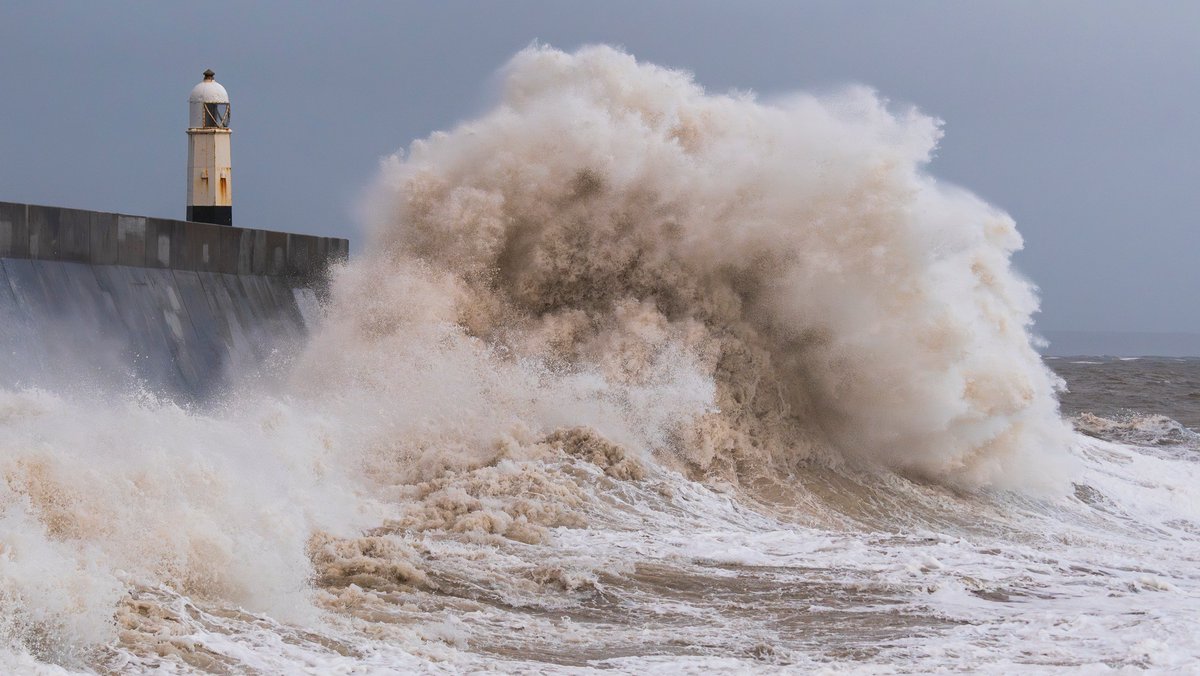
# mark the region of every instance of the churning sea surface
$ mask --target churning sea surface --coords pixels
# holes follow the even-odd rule
[[[7,516],[7,609],[15,608],[14,579],[35,607],[9,615],[5,669],[10,672],[313,673],[589,673],[595,670],[635,673],[1191,673],[1200,657],[1200,437],[1192,430],[1200,420],[1200,359],[1049,358],[1045,362],[1067,382],[1060,404],[1076,428],[1074,491],[1046,499],[1005,491],[966,493],[881,472],[812,469],[752,492],[701,483],[648,464],[639,471],[614,471],[613,458],[561,458],[535,469],[509,460],[438,485],[424,484],[403,497],[423,505],[421,518],[388,520],[358,539],[314,538],[306,547],[317,574],[308,580],[314,611],[297,615],[247,610],[220,581],[151,584],[117,570],[115,633],[91,642],[63,627],[63,616],[88,612],[34,586],[61,588],[77,603],[99,603],[87,564],[33,570],[25,580],[10,558],[33,546]],[[513,500],[514,488],[529,511],[570,505],[571,517],[537,535],[486,536],[497,528],[467,528],[454,518],[487,513],[488,502]],[[269,585],[284,557],[234,547],[220,566],[237,568],[251,584]],[[183,530],[197,528],[181,511],[163,517]],[[269,514],[243,513],[240,517],[286,527]],[[224,557],[217,544],[188,556]],[[47,410],[63,404],[44,400],[25,406]],[[5,416],[26,415],[8,399]],[[64,515],[73,497],[58,497]]]

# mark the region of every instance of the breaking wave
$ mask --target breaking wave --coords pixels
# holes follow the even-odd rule
[[[370,206],[371,253],[338,288],[341,307],[366,302],[373,320],[382,306],[410,314],[395,280],[421,268],[446,322],[517,359],[534,360],[556,370],[595,369],[620,384],[657,383],[663,353],[687,357],[696,376],[714,383],[713,409],[678,422],[670,445],[679,460],[698,473],[776,472],[806,458],[851,458],[934,479],[971,486],[1025,487],[1040,480],[1060,481],[1067,430],[1057,414],[1054,378],[1031,346],[1029,328],[1037,306],[1033,287],[1013,271],[1009,256],[1022,245],[1010,217],[960,189],[940,183],[923,171],[940,135],[938,122],[911,109],[892,111],[872,90],[853,88],[831,97],[796,95],[767,104],[749,95],[709,95],[685,73],[637,63],[632,56],[601,46],[569,54],[536,46],[521,53],[505,69],[502,101],[485,116],[412,145],[410,152],[386,161]],[[374,349],[356,336],[349,344]]]
[[[484,115],[386,160],[363,208],[370,234],[362,257],[336,270],[322,323],[277,383],[245,383],[204,411],[149,397],[129,400],[27,389],[0,390],[0,600],[10,668],[38,662],[99,669],[156,669],[166,661],[205,670],[282,669],[302,644],[329,660],[382,660],[363,636],[397,647],[385,667],[442,660],[471,642],[463,612],[502,628],[519,621],[550,643],[538,645],[553,662],[557,616],[611,624],[613,646],[639,641],[597,598],[639,603],[658,589],[675,609],[700,602],[686,590],[718,584],[690,563],[661,569],[627,562],[660,550],[690,562],[682,534],[721,528],[759,534],[786,513],[813,527],[969,522],[956,514],[975,491],[1070,495],[1073,433],[1057,414],[1056,379],[1030,345],[1036,290],[1010,266],[1021,240],[1007,214],[925,172],[940,135],[938,121],[858,87],[822,97],[799,94],[766,102],[748,94],[708,94],[685,72],[646,65],[611,47],[589,47],[570,54],[536,45],[520,53],[504,68],[501,100]],[[891,592],[852,575],[825,580],[823,603],[875,603]],[[704,561],[774,561],[715,535]],[[801,653],[760,646],[728,647],[743,658],[795,664]],[[539,659],[501,633],[491,636],[491,657]],[[716,653],[734,633],[710,626]],[[654,607],[645,622],[673,612]]]

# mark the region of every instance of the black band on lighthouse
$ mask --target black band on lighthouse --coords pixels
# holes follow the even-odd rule
[[[231,226],[232,224],[232,206],[189,206],[187,208],[187,221],[208,223]]]

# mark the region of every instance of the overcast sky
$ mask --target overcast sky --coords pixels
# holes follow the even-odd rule
[[[1042,288],[1041,330],[1200,331],[1200,7],[1200,2],[602,2],[370,3],[224,2],[0,3],[0,199],[182,218],[185,198],[187,95],[205,68],[213,68],[232,96],[236,225],[358,237],[354,204],[382,156],[485,110],[493,74],[512,54],[535,40],[568,50],[594,41],[622,45],[640,59],[690,70],[709,90],[750,89],[766,96],[799,89],[826,90],[857,81],[945,120],[946,137],[930,170],[1010,211],[1027,241],[1017,265]]]

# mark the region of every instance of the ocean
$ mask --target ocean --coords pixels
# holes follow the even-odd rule
[[[709,94],[685,72],[652,66],[607,46],[568,53],[533,45],[502,69],[500,101],[482,116],[420,141],[385,161],[362,209],[369,233],[363,255],[335,269],[321,318],[307,342],[203,405],[185,405],[129,382],[74,388],[28,380],[0,383],[0,669],[14,673],[866,673],[1187,673],[1200,657],[1200,479],[1196,359],[1041,358],[1034,347],[1035,288],[1011,267],[1022,238],[1006,213],[928,173],[940,123],[861,88],[761,101],[749,93]]]

